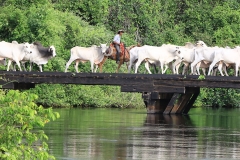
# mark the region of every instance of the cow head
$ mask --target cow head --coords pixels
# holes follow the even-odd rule
[[[181,48],[180,47],[176,47],[176,52],[175,50],[176,56],[182,60],[184,59],[182,52],[183,54],[183,52]]]
[[[102,54],[104,54],[105,55],[108,48],[107,44],[100,44],[100,46]]]
[[[27,54],[31,54],[32,52],[33,47],[31,43],[30,45],[28,42],[24,42],[26,43],[23,43],[23,51]]]
[[[50,46],[48,50],[48,52],[52,53],[52,57],[55,57],[56,55],[56,51],[54,46]]]
[[[205,42],[199,40],[199,41],[196,42],[196,46],[207,47],[207,44],[206,46]]]

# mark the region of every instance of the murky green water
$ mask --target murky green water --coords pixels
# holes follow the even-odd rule
[[[45,127],[45,131],[49,138],[48,145],[49,143],[50,153],[60,160],[129,160],[133,159],[146,160],[172,160],[176,159],[181,160],[191,160],[195,159],[208,160],[219,160],[240,159],[240,109],[234,109],[229,110],[223,109],[191,109],[188,116],[160,115],[147,115],[145,110],[135,110],[103,109],[55,109],[60,113],[61,118],[49,124]]]

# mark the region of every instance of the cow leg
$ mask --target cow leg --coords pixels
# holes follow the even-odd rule
[[[195,61],[191,63],[191,74],[195,74],[194,66],[195,68],[196,66],[199,62],[201,62],[202,59],[199,59],[195,60]],[[199,72],[199,74],[200,74],[200,73]]]
[[[40,64],[38,65],[40,72],[43,72],[42,67],[42,65]]]
[[[179,71],[180,63],[176,65],[174,69],[173,67],[173,74],[179,74]]]
[[[239,64],[237,62],[235,65],[235,75],[237,78],[238,74]]]
[[[225,75],[222,73],[222,70],[223,64],[221,63],[219,63],[218,68],[219,71],[222,77],[223,76]],[[226,73],[226,72],[225,71],[225,73]]]
[[[75,69],[76,73],[79,73],[78,69],[79,61],[80,60],[76,60],[75,63]]]
[[[218,62],[220,61],[218,61],[214,60],[209,67],[208,75],[210,75],[213,68],[216,64]],[[221,73],[221,72],[220,71],[220,73]],[[222,74],[222,76],[223,76],[223,75]]]
[[[96,73],[96,72],[98,68],[98,63],[95,67],[94,73]]]
[[[152,73],[149,68],[149,62],[147,60],[145,63],[145,67],[149,73],[149,74],[153,74]]]
[[[203,75],[206,76],[206,70],[207,69],[203,68],[202,67]]]
[[[173,74],[179,74],[179,72],[178,71],[182,61],[181,59],[177,59],[173,64],[172,71],[173,69]]]
[[[165,68],[162,74],[166,74],[165,73],[168,68],[168,64],[163,65],[165,66]]]
[[[32,62],[30,62],[29,70],[31,73],[32,69]]]
[[[26,73],[27,71],[25,66],[25,62],[21,62],[23,68]]]
[[[67,63],[65,68],[65,72],[67,72],[67,70],[71,63],[77,59],[74,58],[70,58],[70,59]]]
[[[164,64],[161,62],[160,62],[161,74],[165,73],[164,72]]]
[[[10,60],[8,60],[7,70],[8,72],[11,65],[12,61],[13,60],[8,59]]]
[[[144,59],[138,59],[138,60],[135,65],[135,73],[137,73],[138,68],[141,63],[143,60]]]
[[[200,70],[201,62],[200,62],[196,65],[197,75],[200,75]]]
[[[11,66],[12,71],[16,71],[16,63],[14,61]]]
[[[94,61],[90,61],[91,65],[91,71],[93,74],[94,70]]]
[[[22,69],[19,61],[15,61],[18,66],[20,71],[22,71]]]
[[[184,63],[183,72],[182,70],[182,75],[185,75],[185,73],[187,70],[189,66],[189,63]]]
[[[133,63],[131,59],[130,60],[128,67],[128,73],[132,72],[131,71],[131,68],[133,64]]]
[[[226,76],[229,76],[227,72],[227,67],[224,63],[223,65],[223,69],[224,71]]]

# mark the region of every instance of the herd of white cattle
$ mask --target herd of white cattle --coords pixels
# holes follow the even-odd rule
[[[56,56],[55,46],[45,47],[43,47],[41,43],[37,42],[30,44],[26,42],[27,43],[18,43],[17,41],[9,42],[1,41],[0,44],[0,56],[1,64],[6,65],[6,61],[8,60],[7,71],[9,71],[11,66],[14,71],[15,69],[15,65],[13,66],[11,65],[12,63],[13,62],[18,65],[20,71],[22,71],[22,69],[20,63],[21,63],[26,72],[25,63],[29,61],[30,63],[30,70],[31,72],[32,63],[33,63],[38,65],[41,72],[42,72],[42,65],[47,64],[48,60]]]
[[[232,67],[235,69],[235,76],[238,76],[238,72],[240,63],[240,47],[236,46],[235,48],[225,47],[209,47],[202,41],[197,41],[196,45],[188,42],[184,46],[180,46],[169,44],[164,44],[161,46],[152,46],[146,45],[139,47],[135,47],[130,50],[130,59],[128,65],[128,72],[130,73],[132,68],[134,68],[137,74],[139,65],[143,62],[145,63],[145,67],[150,74],[152,74],[149,68],[150,63],[156,66],[159,66],[162,74],[165,74],[167,69],[170,68],[173,74],[179,74],[179,68],[183,65],[182,74],[187,74],[200,75],[200,67],[202,70],[204,75],[206,75],[206,69],[208,69],[208,75],[217,75],[212,71],[217,68],[222,76],[224,76],[222,69],[227,77],[228,75],[227,68]],[[56,51],[54,46],[44,47],[40,42],[35,42],[31,44],[27,43],[10,42],[0,41],[0,64],[6,65],[6,60],[8,60],[7,71],[9,71],[13,61],[18,65],[20,71],[22,71],[21,64],[26,72],[25,62],[30,62],[30,72],[32,67],[32,63],[37,64],[39,67],[40,72],[42,72],[42,65],[46,64],[48,60],[56,56]],[[73,47],[70,51],[70,58],[65,67],[65,73],[70,65],[74,60],[76,63],[75,68],[78,73],[78,63],[81,62],[90,61],[91,65],[91,71],[96,72],[98,66],[106,57],[110,56],[107,52],[109,47],[105,44],[101,44],[100,46],[84,47]],[[96,67],[94,71],[94,63]],[[15,67],[11,67],[15,70]]]
[[[161,46],[150,46],[146,45],[141,47],[135,47],[130,50],[130,62],[128,68],[130,74],[131,70],[133,64],[135,67],[135,73],[137,73],[139,65],[143,62],[145,62],[145,67],[151,75],[151,71],[149,69],[149,64],[154,64],[160,66],[161,72],[163,74],[166,72],[167,68],[170,68],[174,74],[179,74],[179,68],[183,63],[182,75],[186,74],[189,66],[191,67],[190,74],[196,75],[200,75],[200,68],[202,68],[204,76],[208,67],[208,75],[215,75],[213,69],[217,67],[221,75],[224,76],[222,70],[224,70],[226,76],[228,76],[227,69],[229,66],[234,67],[235,71],[235,76],[238,76],[238,71],[240,63],[240,49],[239,45],[234,48],[226,47],[225,48],[214,46],[216,47],[208,47],[203,41],[199,41],[195,44],[187,42],[184,46],[178,46],[169,44],[165,44]]]

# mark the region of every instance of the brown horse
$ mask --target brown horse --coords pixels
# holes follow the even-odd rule
[[[129,47],[126,47],[126,49],[123,43],[120,44],[120,49],[121,51],[119,56],[119,60],[120,60],[118,64],[118,66],[116,72],[117,74],[119,70],[119,69],[124,62],[129,62],[130,58],[130,56],[129,51],[133,48],[137,46],[139,46],[139,44],[137,45],[133,45]],[[115,48],[113,43],[110,43],[109,48],[107,52],[110,52],[107,54],[111,54],[112,55],[107,58],[117,61],[116,60],[116,48]]]

